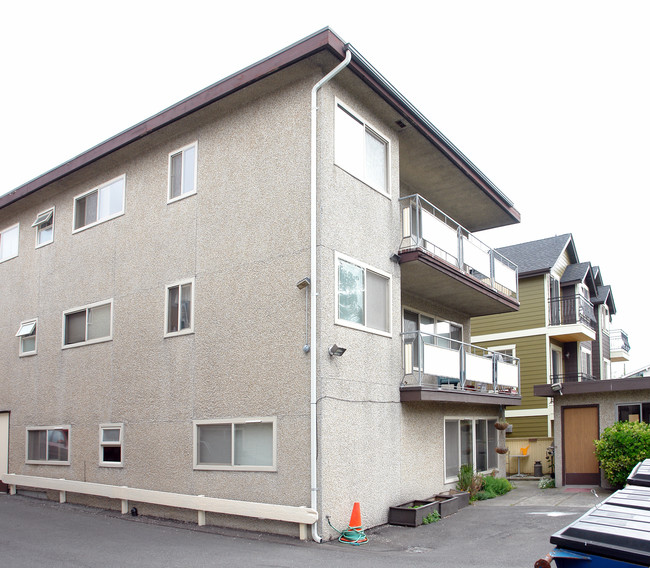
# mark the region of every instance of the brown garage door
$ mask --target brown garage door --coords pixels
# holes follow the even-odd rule
[[[578,484],[587,484],[600,485],[599,465],[594,453],[594,442],[599,436],[599,427],[598,406],[583,406],[579,407],[562,407],[562,437],[563,459],[563,484],[567,485]]]

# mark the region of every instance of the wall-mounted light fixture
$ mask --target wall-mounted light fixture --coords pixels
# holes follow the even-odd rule
[[[559,392],[560,395],[563,395],[562,390],[562,383],[560,382],[556,382],[558,383],[552,383],[551,387],[554,392]]]
[[[394,253],[390,258],[391,261],[399,264],[400,260],[400,255],[396,253]]]
[[[328,348],[328,352],[330,356],[336,356],[340,357],[341,356],[345,353],[347,349],[336,345],[335,343]]]
[[[306,277],[299,281],[296,285],[299,290],[305,290],[305,343],[302,349],[305,354],[310,352],[309,337],[309,296],[308,289],[311,283],[310,278]]]

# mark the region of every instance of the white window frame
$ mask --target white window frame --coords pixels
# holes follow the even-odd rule
[[[181,335],[185,335],[194,333],[195,280],[195,278],[190,278],[166,285],[165,290],[165,304],[163,329],[164,337],[173,337]],[[181,299],[181,287],[188,284],[191,284],[191,299],[190,322],[190,327],[180,330],[180,321],[181,313],[179,309],[179,320],[178,331],[168,331],[169,303],[169,292],[171,288],[179,287],[179,304]]]
[[[198,164],[198,141],[194,141],[194,142],[174,151],[170,152],[168,158],[168,176],[167,199],[167,204],[172,203],[190,196],[197,194]],[[186,166],[186,152],[193,147],[194,150],[194,157],[192,165],[193,169],[193,189],[189,190],[185,190],[184,183],[184,175],[181,173],[181,191],[180,195],[172,197],[172,158],[177,155],[181,154],[182,170],[184,173]]]
[[[119,468],[123,467],[124,461],[124,425],[121,423],[117,423],[113,424],[99,424],[99,466],[104,467],[110,467]],[[103,451],[105,447],[120,447],[120,462],[108,461],[103,461],[104,453]],[[119,438],[118,442],[105,441],[103,436],[104,430],[119,430]]]
[[[360,116],[360,114],[337,98],[335,98],[334,126],[335,130],[334,142],[335,142],[334,162],[337,166],[379,193],[384,196],[390,198],[391,178],[390,174],[391,166],[391,147],[389,138],[367,121]],[[371,182],[365,170],[366,166],[366,152],[367,148],[364,136],[364,141],[363,148],[360,153],[362,154],[362,163],[353,165],[352,167],[344,163],[345,161],[337,149],[337,132],[340,127],[337,125],[339,108],[353,119],[360,123],[364,129],[364,134],[369,134],[385,144],[386,155],[385,188],[378,187]]]
[[[20,238],[20,223],[15,224],[7,227],[0,232],[0,263],[4,262],[17,257],[19,253]],[[3,236],[10,232],[15,230],[17,233],[17,243],[16,250],[15,254],[9,256],[8,253],[3,252]],[[7,254],[7,256],[4,255]]]
[[[335,287],[334,302],[335,324],[387,337],[392,337],[392,278],[390,274],[346,255],[336,252],[335,255]],[[364,270],[364,279],[366,282],[365,273],[369,271],[387,280],[387,308],[388,330],[386,331],[361,324],[340,318],[339,313],[339,264],[342,260]],[[364,320],[367,313],[367,294],[364,293]]]
[[[29,464],[46,465],[70,465],[71,449],[71,429],[70,425],[59,425],[57,426],[27,427],[26,430],[25,459],[25,463]],[[55,430],[67,430],[67,439],[68,445],[67,449],[68,453],[68,460],[51,460],[47,459],[48,448],[46,447],[46,460],[29,460],[29,433],[33,431],[43,431],[47,432],[46,437],[49,436],[49,432]]]
[[[516,358],[516,344],[511,344],[507,345],[501,345],[497,346],[489,347],[488,350],[489,351]],[[511,350],[512,354],[503,352]]]
[[[461,433],[460,422],[465,421],[471,421],[472,451],[470,462],[476,470],[477,448],[477,421],[485,421],[488,430],[487,451],[488,468],[484,470],[478,471],[478,473],[486,473],[492,471],[493,468],[489,467],[489,454],[491,449],[489,445],[489,428],[494,426],[490,423],[498,422],[498,417],[494,416],[487,417],[457,416],[445,416],[443,420],[443,450],[444,458],[443,469],[444,483],[458,482],[458,475],[447,477],[447,449],[446,436],[447,422],[457,422],[459,426],[458,431],[459,467],[462,463],[462,456],[460,456]],[[495,448],[498,444],[498,439],[495,439]]]
[[[22,357],[37,355],[37,341],[38,319],[34,318],[27,320],[21,322],[18,331],[15,336],[19,338],[19,356]],[[34,337],[34,349],[29,351],[24,350],[24,339]],[[34,328],[31,328],[32,324]]]
[[[55,220],[55,206],[49,208],[38,213],[32,227],[36,228],[35,248],[40,248],[54,242]],[[41,242],[39,242],[42,233],[44,229],[44,224],[51,220],[51,236],[49,240]]]
[[[113,298],[107,300],[101,301],[67,310],[63,312],[62,319],[62,349],[76,348],[77,347],[110,341],[113,339],[113,312],[114,314]],[[101,307],[101,306],[110,305],[110,312],[109,335],[88,340],[88,311],[94,308]],[[65,343],[66,333],[66,317],[71,314],[86,311],[85,337],[86,337],[85,341],[68,344]]]
[[[73,234],[80,232],[100,224],[124,215],[125,209],[126,183],[126,174],[123,174],[104,183],[76,196],[73,201],[72,230]],[[99,195],[101,190],[119,181],[122,183],[122,201],[120,211],[100,218],[99,215]],[[80,227],[76,228],[77,220],[77,202],[82,199],[86,198],[93,193],[98,193],[98,208],[97,219],[93,222],[87,224]]]
[[[215,470],[238,471],[277,471],[277,418],[273,416],[268,416],[264,417],[254,417],[230,419],[193,420],[193,468],[196,470]],[[235,462],[235,426],[238,424],[248,424],[250,423],[268,423],[272,424],[272,465],[230,465],[203,464],[199,463],[198,441],[199,439],[199,427],[206,425],[218,425],[231,424],[231,464]]]

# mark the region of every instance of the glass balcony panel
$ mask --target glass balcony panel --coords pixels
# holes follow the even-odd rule
[[[499,361],[497,363],[497,383],[499,387],[503,387],[518,388],[519,384],[519,373],[518,364]]]
[[[477,355],[467,352],[465,361],[466,379],[468,381],[492,385],[493,383],[493,365],[492,358],[481,355]]]
[[[428,375],[432,375],[451,379],[460,380],[460,360],[458,351],[448,349],[429,344],[424,344],[424,373]]]
[[[449,226],[432,214],[422,210],[421,214],[422,236],[425,248],[437,256],[453,264],[458,265],[458,237],[457,230]]]
[[[512,263],[507,264],[498,257],[494,259],[494,272],[495,282],[499,285],[504,287],[510,294],[516,294],[518,281],[516,266],[514,268]]]
[[[463,261],[465,266],[465,270],[478,279],[489,284],[491,279],[490,275],[491,271],[491,266],[489,248],[470,236],[462,238]]]

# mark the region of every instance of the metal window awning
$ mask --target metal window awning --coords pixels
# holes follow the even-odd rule
[[[36,327],[36,321],[31,321],[33,322],[22,323],[15,337],[24,337],[33,335]]]
[[[32,227],[37,227],[39,226],[47,223],[52,219],[53,215],[53,211],[51,208],[50,210],[45,212],[38,215],[35,221],[32,225]]]

